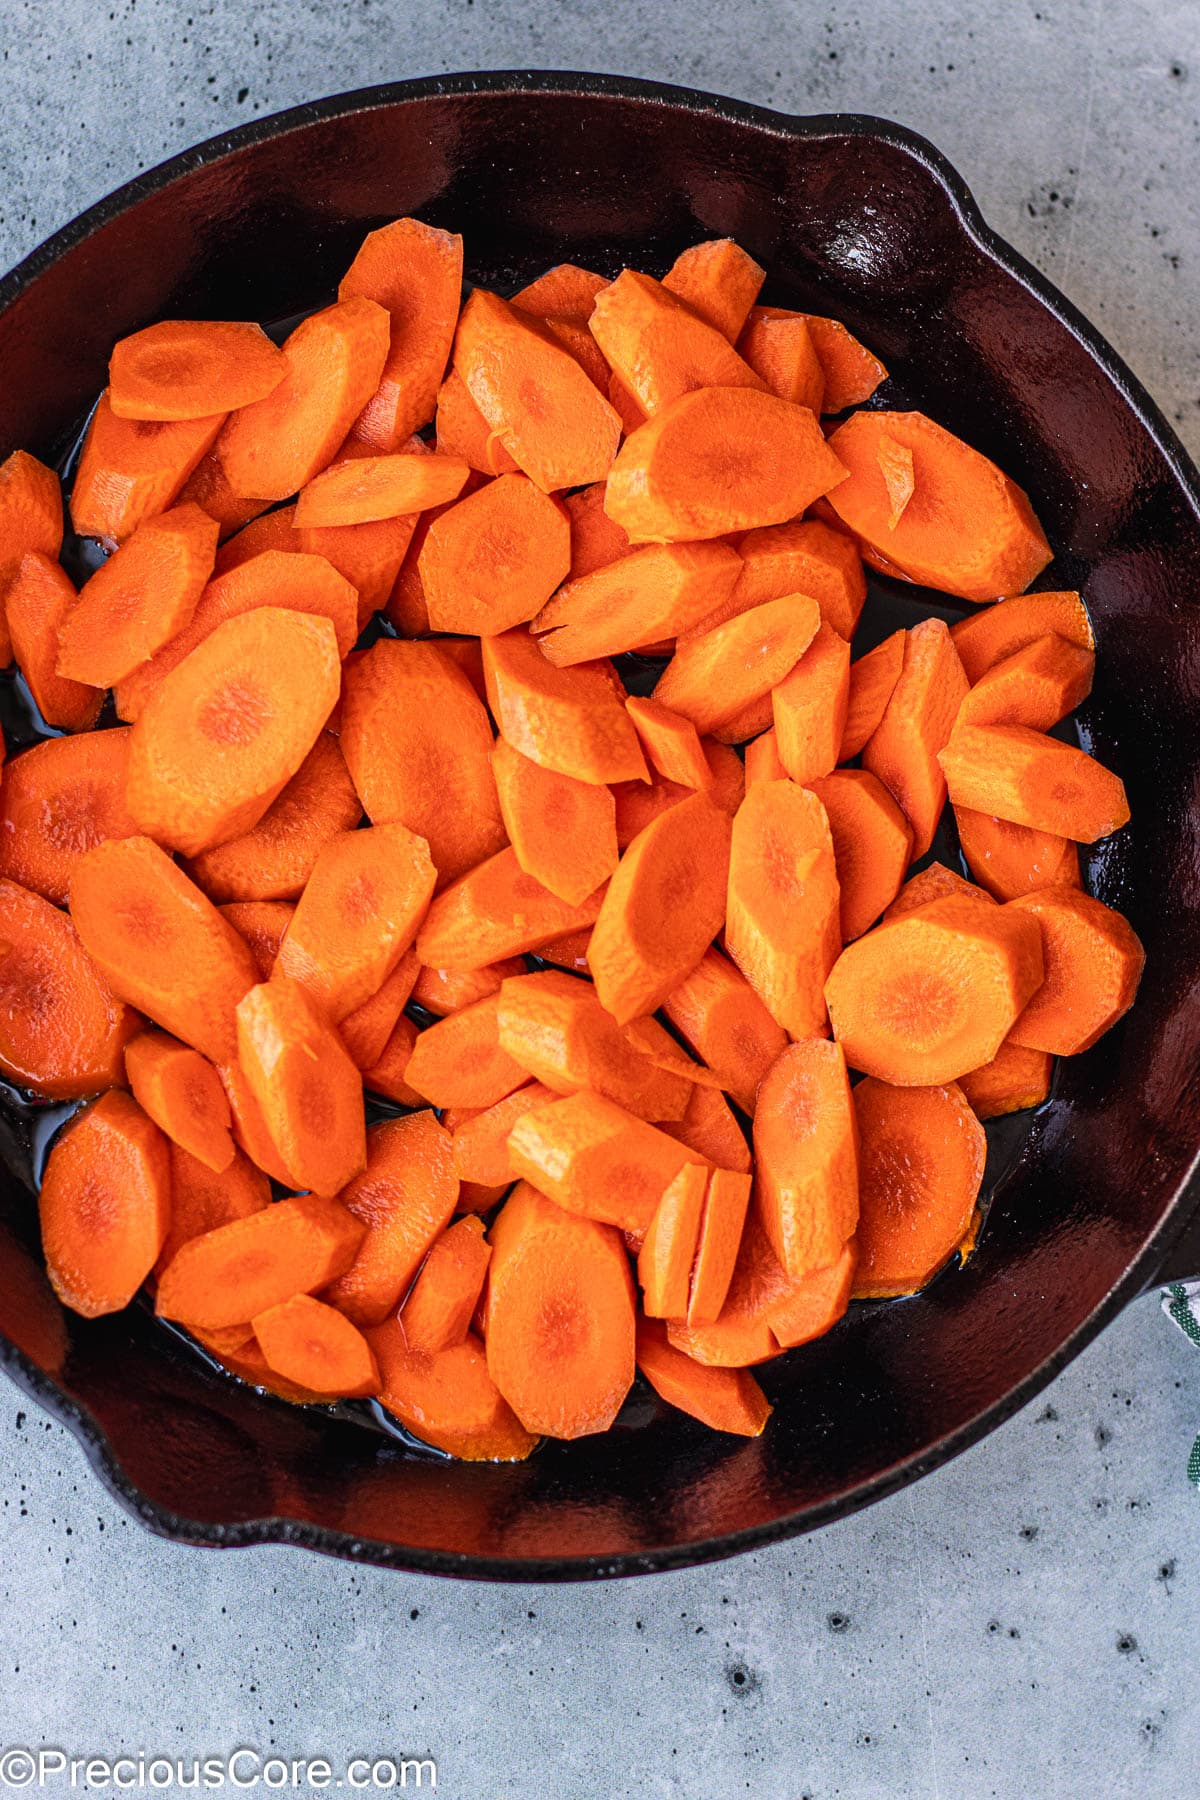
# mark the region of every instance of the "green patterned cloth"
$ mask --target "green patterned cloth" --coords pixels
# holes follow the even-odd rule
[[[1176,1282],[1162,1291],[1162,1308],[1195,1346],[1200,1347],[1200,1280],[1186,1283]],[[1194,1486],[1200,1487],[1200,1435],[1192,1445],[1187,1465],[1187,1476]]]

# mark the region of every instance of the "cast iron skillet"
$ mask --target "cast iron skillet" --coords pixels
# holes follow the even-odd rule
[[[465,233],[471,278],[507,291],[564,256],[612,273],[626,262],[658,271],[691,240],[730,233],[770,270],[770,298],[841,317],[884,355],[900,392],[992,455],[1030,490],[1060,556],[1041,585],[1083,586],[1099,636],[1097,688],[1081,719],[1082,740],[1126,779],[1134,822],[1091,861],[1094,890],[1127,912],[1149,952],[1140,1000],[1129,1018],[1087,1055],[1062,1066],[1051,1102],[1017,1132],[977,1255],[911,1302],[857,1307],[832,1335],[766,1370],[777,1413],[757,1442],[720,1437],[637,1393],[607,1437],[545,1447],[523,1466],[453,1465],[335,1417],[270,1401],[209,1371],[138,1311],[89,1325],[64,1319],[21,1240],[30,1216],[28,1127],[2,1120],[10,1172],[0,1180],[0,1362],[81,1439],[107,1487],[154,1529],[180,1540],[227,1546],[278,1540],[388,1566],[495,1579],[592,1577],[665,1569],[737,1552],[817,1526],[920,1476],[991,1429],[1053,1377],[1123,1304],[1164,1272],[1167,1248],[1200,1267],[1200,1246],[1177,1245],[1193,1209],[1185,1192],[1200,1143],[1200,778],[1195,747],[1200,660],[1200,482],[1168,425],[1112,351],[1054,290],[986,229],[962,181],[926,143],[891,123],[855,116],[796,119],[685,90],[587,76],[521,73],[416,81],[340,97],[244,127],[143,176],[68,226],[0,284],[0,446],[60,455],[100,386],[113,339],[161,315],[276,318],[326,299],[366,229],[408,211]]]

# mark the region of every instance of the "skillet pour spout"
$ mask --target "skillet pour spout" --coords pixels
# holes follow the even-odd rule
[[[59,233],[0,283],[0,453],[20,445],[58,461],[102,385],[113,340],[161,316],[285,318],[328,298],[366,231],[405,212],[464,233],[471,280],[508,293],[557,260],[662,272],[681,248],[704,237],[732,235],[768,270],[767,301],[840,317],[888,363],[891,401],[922,407],[994,459],[1029,491],[1057,554],[1040,586],[1082,588],[1097,631],[1097,683],[1079,721],[1084,744],[1125,779],[1134,823],[1090,858],[1089,885],[1128,916],[1148,951],[1140,998],[1130,1015],[1089,1053],[1060,1066],[1051,1101],[996,1140],[992,1206],[976,1255],[903,1304],[858,1304],[831,1334],[765,1371],[775,1415],[759,1440],[724,1439],[637,1390],[610,1435],[545,1446],[523,1465],[457,1464],[323,1409],[286,1407],[216,1374],[140,1310],[92,1322],[65,1318],[42,1275],[31,1236],[33,1163],[49,1122],[33,1108],[0,1116],[0,1362],[30,1394],[78,1435],[108,1488],[157,1532],[214,1546],[279,1541],[393,1567],[491,1579],[561,1579],[656,1571],[735,1553],[821,1525],[925,1473],[1024,1405],[1155,1273],[1194,1212],[1187,1191],[1200,1143],[1200,815],[1195,722],[1200,701],[1200,482],[1168,425],[1116,355],[1063,298],[986,228],[959,176],[923,141],[887,121],[851,116],[795,119],[696,92],[603,77],[523,72],[417,81],[341,96],[245,126],[137,179]],[[879,584],[880,602],[904,610],[904,595]],[[1182,1250],[1200,1268],[1200,1232]]]

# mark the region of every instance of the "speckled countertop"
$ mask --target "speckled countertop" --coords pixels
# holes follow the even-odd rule
[[[240,1744],[292,1758],[435,1756],[439,1792],[458,1800],[832,1799],[1039,1800],[1191,1795],[1200,1756],[1200,1499],[1183,1478],[1187,1449],[1200,1423],[1200,1356],[1143,1299],[1024,1413],[927,1481],[818,1536],[715,1567],[638,1582],[569,1589],[485,1588],[360,1570],[275,1549],[213,1555],[156,1541],[114,1509],[68,1435],[0,1384],[0,1744],[61,1745],[77,1754],[222,1755]],[[1098,322],[1200,454],[1200,11],[1194,0],[891,0],[826,7],[800,0],[556,0],[4,0],[0,8],[0,265],[9,265],[107,188],[225,126],[327,92],[407,75],[483,67],[596,67],[699,85],[791,111],[863,110],[892,116],[933,138],[967,176],[989,220]]]

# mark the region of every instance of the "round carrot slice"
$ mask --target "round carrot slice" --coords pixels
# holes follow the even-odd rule
[[[72,875],[81,857],[101,842],[136,835],[138,828],[126,809],[125,799],[130,731],[123,728],[77,736],[47,739],[12,758],[6,765],[0,795],[0,874],[62,906],[67,903]]]
[[[51,1150],[39,1199],[42,1242],[51,1281],[62,1303],[88,1318],[117,1311],[129,1303],[152,1270],[167,1231],[170,1205],[170,1165],[166,1138],[128,1095],[115,1091],[105,1095],[69,1125]]]
[[[860,1208],[856,1239],[859,1260],[853,1288],[856,1297],[884,1297],[911,1292],[923,1286],[947,1260],[967,1234],[984,1173],[987,1148],[985,1132],[957,1085],[902,1088],[868,1077],[853,1092],[859,1132]]]
[[[109,400],[116,417],[139,420],[180,421],[231,411],[265,397],[283,381],[288,366],[283,354],[257,324],[243,321],[203,321],[169,320],[156,323],[117,341],[110,360]]]

